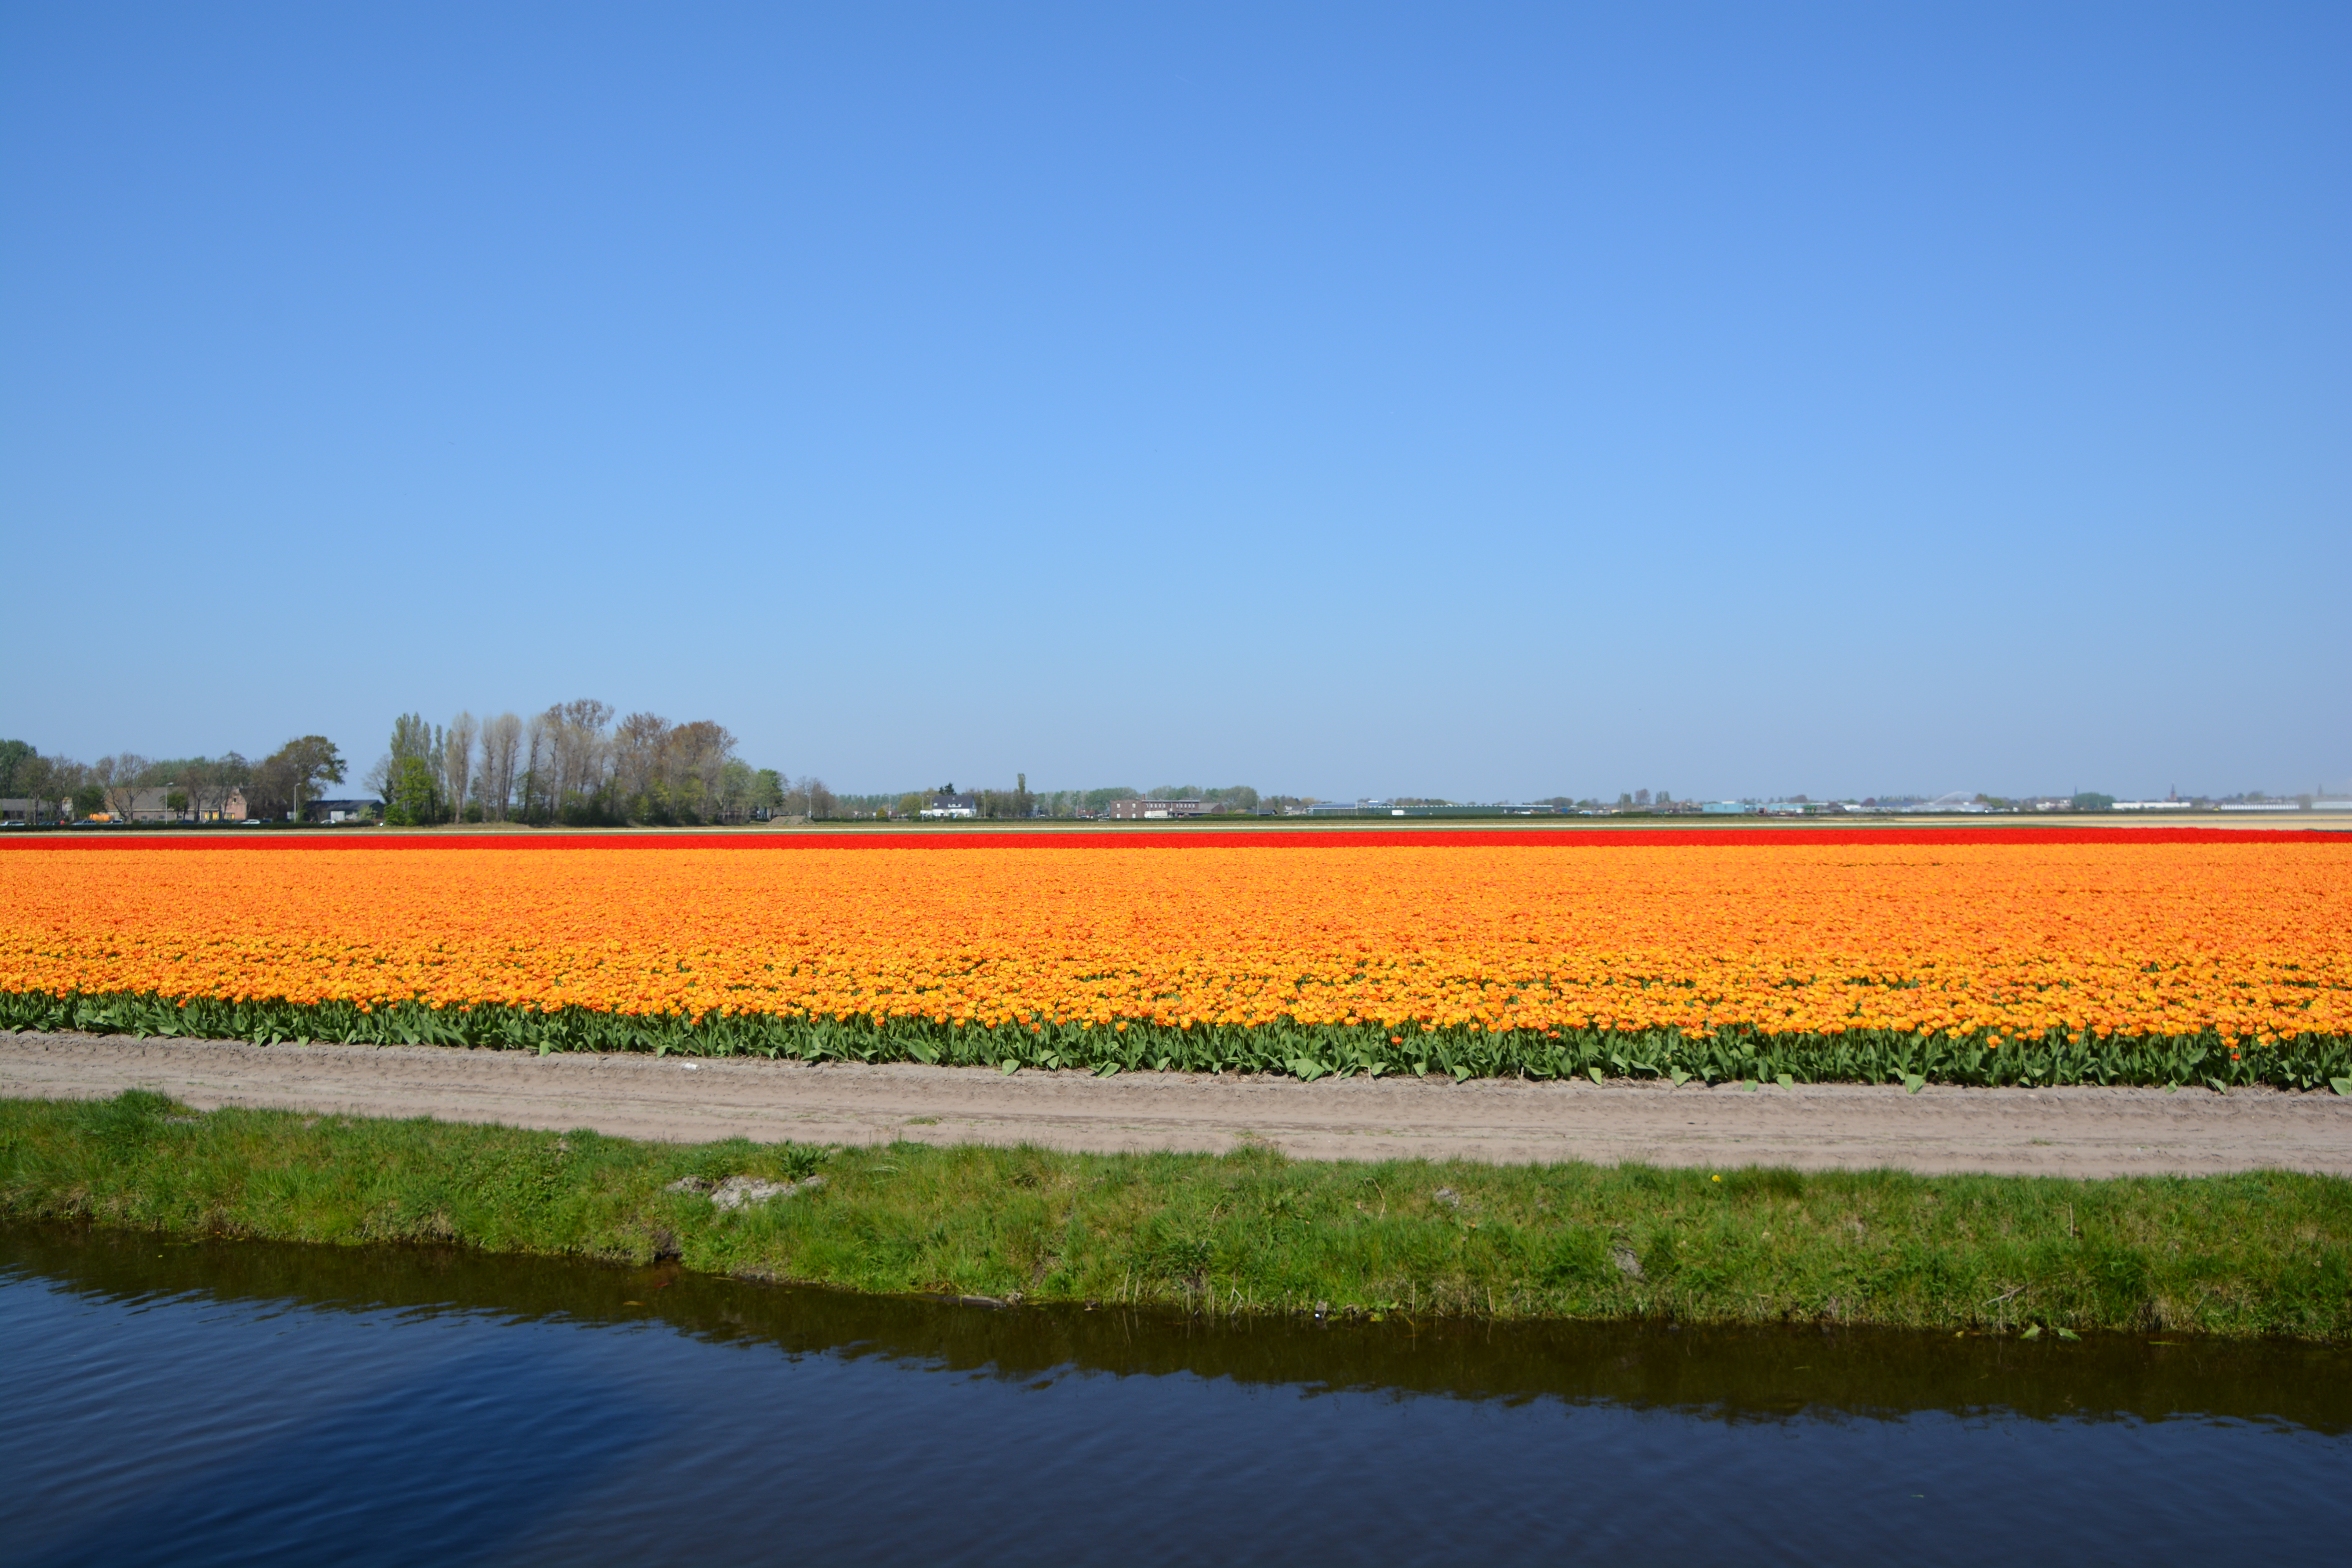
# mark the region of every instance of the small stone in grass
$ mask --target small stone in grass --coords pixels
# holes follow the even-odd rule
[[[789,1181],[778,1182],[741,1174],[730,1176],[716,1184],[706,1178],[689,1175],[665,1185],[665,1192],[698,1195],[708,1194],[714,1207],[722,1211],[732,1211],[745,1205],[793,1195],[796,1192],[814,1192],[826,1185],[824,1177],[814,1175],[798,1183]]]
[[[747,1205],[763,1203],[772,1198],[791,1196],[797,1189],[796,1184],[787,1181],[782,1183],[737,1174],[725,1179],[709,1195],[714,1208],[723,1211],[732,1211]]]

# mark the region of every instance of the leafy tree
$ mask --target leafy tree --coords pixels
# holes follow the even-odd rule
[[[305,797],[316,798],[324,784],[344,782],[347,765],[335,746],[324,736],[313,734],[290,740],[263,763],[264,769],[275,769],[286,782],[290,795],[289,813],[298,821]]]
[[[394,813],[400,809],[399,794],[406,763],[423,763],[437,787],[444,758],[445,736],[417,712],[396,716],[387,754],[367,778],[386,804],[386,821],[395,820]]]
[[[391,740],[391,754],[395,763],[411,759],[425,760],[439,749],[433,728],[419,714],[412,713],[396,716]]]
[[[1015,787],[1012,790],[982,790],[979,797],[979,815],[990,818],[1025,818],[1033,814],[1036,798],[1026,785],[1025,773],[1017,774]]]
[[[436,777],[428,761],[421,756],[410,756],[394,763],[391,779],[392,796],[386,820],[400,826],[426,826],[440,820],[442,805]]]
[[[720,768],[718,796],[719,812],[722,820],[742,820],[749,814],[757,788],[757,774],[748,764],[736,758],[728,757]]]
[[[0,740],[0,795],[12,797],[27,793],[19,775],[21,768],[39,754],[33,746],[19,740]]]

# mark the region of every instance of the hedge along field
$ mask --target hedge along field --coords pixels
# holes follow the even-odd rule
[[[1057,837],[278,839],[262,847],[205,840],[37,840],[0,849],[0,1025],[247,1038],[666,1051],[1085,1068],[1612,1077],[1811,1081],[2352,1085],[2352,838],[2322,833],[1584,835],[1517,833]]]

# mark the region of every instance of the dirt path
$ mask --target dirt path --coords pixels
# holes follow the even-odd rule
[[[511,1053],[432,1047],[298,1047],[62,1035],[0,1035],[0,1098],[104,1097],[131,1087],[155,1088],[196,1107],[261,1106],[377,1116],[427,1116],[666,1140],[1025,1142],[1077,1151],[1223,1150],[1255,1140],[1301,1158],[1643,1161],[1674,1165],[1748,1163],[2097,1176],[2276,1168],[2352,1174],[2352,1099],[2260,1090],[1986,1089],[1822,1086],[1753,1090],[1694,1085],[1348,1080],[1135,1074],[1100,1079],[1081,1074],[932,1068]]]

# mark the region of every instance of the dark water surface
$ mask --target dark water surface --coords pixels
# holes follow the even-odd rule
[[[2131,1339],[2056,1343],[1878,1332],[1196,1323],[1082,1310],[1011,1312],[462,1253],[195,1243],[40,1227],[0,1232],[0,1556],[6,1563],[504,1563],[1989,1562],[2340,1563],[2352,1556],[2352,1354],[2341,1349]]]

